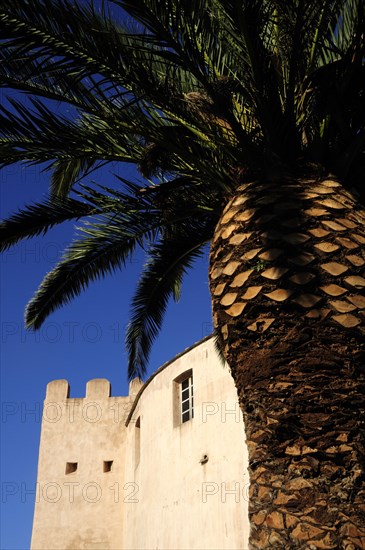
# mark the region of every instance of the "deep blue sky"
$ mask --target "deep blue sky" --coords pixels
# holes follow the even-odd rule
[[[74,229],[70,224],[52,230],[45,237],[24,241],[0,257],[1,281],[1,393],[2,407],[1,430],[1,479],[2,483],[1,524],[1,550],[20,550],[29,549],[34,505],[34,491],[36,479],[42,404],[47,383],[51,380],[63,378],[69,380],[72,398],[85,396],[86,381],[103,376],[111,381],[113,395],[126,395],[128,391],[124,342],[124,332],[128,317],[130,299],[143,259],[142,254],[123,271],[94,284],[70,305],[53,314],[37,334],[24,331],[23,322],[24,308],[43,277],[52,268]],[[194,271],[186,278],[180,303],[170,305],[161,335],[154,347],[149,368],[150,374],[167,360],[212,331],[211,311],[207,280],[207,257],[196,263]],[[5,217],[24,204],[41,199],[47,192],[48,174],[42,174],[39,167],[28,168],[18,165],[0,171],[1,217]],[[112,176],[106,169],[91,178],[101,183],[110,184]],[[132,169],[113,166],[113,170],[122,175],[133,175]]]

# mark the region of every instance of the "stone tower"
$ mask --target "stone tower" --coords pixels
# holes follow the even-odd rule
[[[122,548],[123,508],[120,497],[120,485],[124,478],[125,456],[127,432],[125,422],[136,394],[141,385],[137,379],[130,384],[130,395],[126,397],[110,397],[110,382],[102,378],[87,382],[85,398],[69,398],[69,386],[67,380],[56,380],[48,384],[44,406],[38,468],[38,480],[31,549],[98,549],[102,550]]]

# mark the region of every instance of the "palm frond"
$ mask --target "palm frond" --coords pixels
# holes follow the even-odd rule
[[[173,235],[152,246],[148,253],[148,261],[144,268],[138,283],[135,295],[132,301],[132,312],[126,335],[126,343],[129,359],[128,373],[130,380],[136,376],[143,377],[146,372],[146,367],[152,345],[157,336],[162,325],[163,318],[170,298],[178,296],[183,277],[187,270],[191,268],[194,261],[204,253],[204,245],[210,240],[214,226],[196,227],[195,238],[189,233],[189,240],[185,231]]]
[[[0,12],[2,46],[7,48],[12,55],[11,59],[18,62],[22,59],[32,62],[34,77],[47,73],[51,84],[53,71],[69,74],[79,81],[96,74],[101,75],[115,86],[115,82],[118,71],[118,67],[122,67],[120,48],[123,43],[122,35],[105,10],[99,13],[90,5],[73,3],[66,0],[39,0],[35,2],[24,2],[20,0],[15,0],[10,3],[2,1]],[[105,48],[106,39],[111,47]]]
[[[139,162],[142,151],[142,146],[137,132],[138,126],[147,125],[146,116],[140,109],[132,108],[118,111],[119,123],[109,121],[89,114],[72,121],[63,114],[56,114],[47,106],[38,100],[32,99],[30,108],[17,100],[10,99],[11,110],[0,105],[0,165],[5,166],[15,162],[42,163],[54,161],[48,168],[54,167],[55,171],[51,181],[51,191],[57,195],[64,196],[81,175],[86,173],[98,160],[109,161]],[[126,129],[131,120],[130,129]]]
[[[98,209],[86,203],[71,198],[67,198],[63,200],[57,199],[49,200],[36,204],[27,206],[0,223],[0,250],[3,251],[23,239],[45,234],[51,228],[66,221],[79,219],[82,217],[94,215],[98,212]]]
[[[187,193],[182,191],[180,197],[185,201],[179,200],[172,203],[172,209],[167,209],[161,216],[161,206],[154,196],[136,197],[114,190],[109,194],[84,186],[78,194],[99,211],[79,229],[79,238],[73,242],[65,252],[60,262],[45,278],[27,308],[26,321],[28,327],[39,328],[48,315],[77,296],[93,281],[123,267],[138,246],[144,248],[156,240],[161,232],[169,239],[176,232],[185,228],[185,238],[188,234],[192,219],[198,217],[205,221],[200,222],[212,232],[217,220],[218,210],[213,211],[201,208],[198,213],[191,206],[191,201]],[[130,183],[130,190],[140,188]]]
[[[204,53],[207,44],[202,41],[204,34],[202,14],[210,11],[213,3],[200,0],[194,0],[189,3],[183,0],[172,1],[168,0],[166,4],[162,4],[157,0],[138,0],[134,1],[126,0],[113,0],[114,3],[122,7],[134,20],[138,21],[147,32],[143,33],[143,40],[159,48],[161,57],[189,71],[197,80],[206,83],[210,80],[207,77],[207,65]],[[209,43],[213,40],[212,33],[206,33]],[[206,18],[204,22],[208,22],[210,18]]]
[[[94,170],[100,167],[100,164],[95,166],[95,162],[89,158],[78,158],[73,157],[69,158],[59,158],[46,169],[52,171],[50,182],[50,190],[52,195],[64,197],[67,196],[76,183],[91,173],[93,166]]]
[[[27,306],[25,318],[27,327],[36,329],[40,327],[48,315],[62,306],[68,303],[86,289],[90,283],[107,275],[124,266],[135,250],[136,246],[140,246],[146,233],[149,237],[151,233],[150,227],[145,228],[145,221],[140,220],[143,228],[139,227],[137,231],[127,228],[113,217],[109,217],[98,223],[93,223],[88,229],[85,225],[82,230],[84,237],[74,241],[64,253],[60,262],[51,272],[47,274],[33,298]]]

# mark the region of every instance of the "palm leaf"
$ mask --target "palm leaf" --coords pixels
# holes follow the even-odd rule
[[[129,359],[128,373],[130,380],[137,376],[142,378],[145,374],[151,347],[159,332],[170,297],[178,298],[183,276],[197,258],[201,257],[205,250],[204,245],[211,239],[214,224],[206,227],[196,227],[195,238],[190,235],[188,240],[186,232],[182,231],[152,246],[148,253],[148,261],[144,268],[138,283],[135,295],[132,301],[132,312],[126,335],[126,343]]]
[[[98,224],[93,224],[89,229],[83,228],[82,232],[88,236],[75,240],[65,252],[60,262],[44,279],[35,295],[28,305],[26,311],[26,326],[36,329],[40,327],[48,315],[60,307],[68,303],[86,289],[91,282],[104,277],[125,265],[126,261],[131,257],[137,245],[141,245],[144,236],[151,234],[151,229],[143,224],[144,231],[140,226],[137,231],[127,229],[110,216]]]
[[[66,221],[77,219],[95,214],[98,210],[87,203],[81,202],[71,198],[61,200],[57,199],[51,200],[47,200],[41,203],[28,206],[14,214],[5,221],[0,222],[0,250],[3,251],[25,238],[29,238],[44,234],[53,227]]]

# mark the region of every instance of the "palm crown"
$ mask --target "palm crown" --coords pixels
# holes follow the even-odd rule
[[[150,347],[160,327],[169,297],[178,298],[183,275],[211,239],[222,210],[235,188],[244,182],[282,174],[335,173],[362,195],[361,176],[364,167],[365,117],[363,85],[364,77],[364,4],[359,0],[334,1],[280,0],[203,1],[115,0],[108,9],[60,0],[1,0],[0,85],[26,94],[26,101],[14,94],[0,112],[0,161],[3,167],[14,162],[45,163],[50,172],[50,198],[18,212],[1,224],[3,250],[23,238],[35,236],[66,220],[84,218],[84,224],[54,270],[47,275],[26,311],[27,326],[38,328],[50,313],[79,294],[92,281],[122,266],[139,245],[147,251],[147,259],[133,300],[131,321],[127,333],[130,377],[144,372]],[[83,184],[81,180],[103,164],[114,161],[135,164],[146,181],[140,184],[116,176],[112,187]]]

